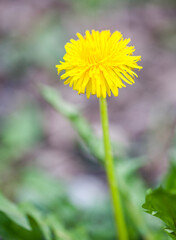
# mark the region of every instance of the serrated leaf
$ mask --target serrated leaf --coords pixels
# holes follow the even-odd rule
[[[145,204],[144,202],[143,207],[146,211],[146,212],[159,218],[167,225],[166,229],[169,229],[169,233],[167,230],[166,232],[174,239],[176,239],[176,194],[171,193],[161,187],[160,187],[147,194],[146,197]]]
[[[1,194],[0,195],[0,212],[1,212],[14,222],[18,225],[28,230],[31,230],[31,228],[27,219],[20,211],[15,205],[8,200]]]

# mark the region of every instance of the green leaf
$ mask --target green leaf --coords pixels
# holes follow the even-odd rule
[[[50,104],[58,111],[66,117],[70,119],[77,117],[79,113],[78,114],[78,109],[73,105],[67,103],[63,100],[58,92],[53,88],[48,86],[40,85],[40,88],[42,96],[44,97],[46,101]]]
[[[151,189],[146,196],[146,199],[144,205],[143,203],[143,207],[146,211],[148,213],[162,220],[166,225],[165,231],[169,234],[169,236],[173,238],[174,239],[176,239],[176,194],[171,193],[161,187],[160,187],[152,191]]]
[[[27,219],[22,212],[21,213],[17,206],[14,206],[16,205],[12,203],[8,200],[1,194],[0,195],[0,212],[1,212],[5,215],[11,220],[13,221],[18,225],[28,230],[31,230],[31,228]]]
[[[47,218],[33,206],[31,205],[33,204],[29,204],[25,203],[27,204],[23,204],[21,208],[22,208],[23,212],[29,217],[27,218],[34,220],[32,221],[36,223],[35,229],[36,228],[38,228],[42,234],[45,238],[47,240],[52,240],[51,233],[51,231],[47,223],[46,219]],[[34,227],[33,225],[33,230],[35,230]]]
[[[0,235],[3,239],[14,240],[29,240],[33,239],[40,240],[70,240],[77,239],[72,236],[73,230],[67,230],[59,220],[57,216],[54,211],[52,212],[48,210],[44,212],[39,209],[30,203],[23,203],[18,207],[16,206],[1,195],[0,196]]]
[[[48,240],[52,240],[51,236],[51,232],[50,229],[45,222],[45,218],[40,213],[37,209],[33,208],[31,204],[25,204],[22,209],[22,206],[18,207],[14,204],[9,201],[4,197],[0,194],[0,234],[4,239],[13,240],[24,240],[22,239],[29,240],[34,239],[41,240],[45,239]]]
[[[79,135],[82,141],[81,143],[83,148],[94,156],[98,159],[100,163],[104,163],[104,148],[102,139],[97,137],[94,132],[94,131],[90,125],[85,119],[79,112],[78,108],[77,108],[73,105],[63,100],[58,91],[51,87],[45,86],[40,85],[40,91],[45,100],[60,113],[70,121],[74,129]],[[113,151],[113,152],[118,153],[118,156],[122,155],[123,151],[122,146],[121,148],[120,144],[112,143]]]
[[[60,224],[58,220],[54,215],[50,215],[47,220],[48,224],[50,227],[56,239],[68,240],[72,240],[72,237],[71,236],[65,228]]]
[[[96,157],[102,162],[104,161],[104,151],[103,144],[102,140],[95,136],[93,130],[88,122],[82,117],[77,108],[73,105],[64,101],[61,97],[58,91],[51,87],[45,86],[40,86],[40,90],[42,95],[46,101],[60,113],[65,117],[72,123],[73,127],[78,133],[84,143],[90,151]]]
[[[57,216],[59,216],[59,221],[63,223],[66,226],[74,226],[78,223],[74,221],[80,216],[80,212],[71,202],[68,197],[66,187],[63,182],[53,178],[49,175],[45,173],[40,170],[32,168],[27,168],[25,172],[23,169],[23,175],[21,178],[22,183],[19,186],[15,196],[18,201],[22,203],[25,202],[29,202],[38,208],[41,212],[45,213],[49,211],[49,212],[53,213]],[[49,193],[46,198],[46,194],[49,190]]]

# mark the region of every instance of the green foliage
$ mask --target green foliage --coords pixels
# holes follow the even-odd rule
[[[1,215],[3,212],[5,216],[6,215],[8,219],[9,219],[15,223],[23,228],[28,229],[26,230],[30,230],[31,229],[29,224],[26,218],[25,217],[15,205],[9,201],[1,194],[0,195],[0,209]],[[0,221],[2,220],[0,217]]]
[[[165,224],[166,225],[165,230],[169,236],[173,239],[176,239],[176,217],[175,219],[176,213],[176,177],[175,179],[176,173],[176,165],[175,156],[173,156],[173,158],[171,162],[170,163],[170,167],[165,177],[162,182],[162,185],[165,187],[160,187],[154,190],[149,190],[146,196],[146,199],[144,205],[143,203],[143,207],[146,211],[148,213],[162,220]]]
[[[121,147],[116,151],[121,153],[114,157],[117,163],[117,173],[120,189],[123,199],[123,205],[126,216],[128,222],[129,228],[131,239],[138,239],[140,235],[148,240],[164,239],[160,233],[156,234],[156,228],[158,231],[158,222],[151,218],[147,216],[142,210],[141,206],[144,200],[145,193],[147,189],[144,182],[137,172],[140,167],[144,165],[145,162],[143,158],[133,159],[127,159],[126,155],[123,152]],[[96,137],[93,130],[88,123],[74,106],[69,103],[65,102],[57,91],[51,87],[43,86],[40,87],[42,95],[49,104],[70,121],[73,126],[74,130],[76,130],[82,140],[82,145],[85,145],[92,155],[102,164],[104,160],[104,153],[102,140]],[[98,230],[94,232],[96,239],[103,239],[103,236],[101,234],[97,236]],[[112,236],[107,237],[105,233],[104,233],[105,239],[111,239]],[[113,147],[117,148],[118,144],[113,142]],[[96,222],[90,227],[96,226]],[[105,231],[101,227],[101,233]],[[113,231],[112,227],[110,231]]]
[[[94,206],[84,209],[74,205],[67,192],[67,185],[32,167],[19,172],[18,181],[13,192],[13,196],[19,205],[12,203],[0,194],[0,236],[5,240],[27,240],[31,239],[40,240],[75,240],[79,239],[84,240],[114,240],[116,236],[110,199],[103,200]],[[167,235],[160,230],[160,223],[156,220],[158,219],[144,213],[141,206],[144,200],[144,196],[147,188],[144,181],[137,171],[146,163],[144,158],[129,159],[124,153],[122,148],[119,149],[120,154],[114,156],[116,160],[116,173],[121,191],[122,201],[131,240],[143,239],[148,240],[167,240]],[[5,123],[5,127],[1,134],[2,145],[0,151],[9,149],[9,157],[3,158],[7,160],[12,158],[12,153],[18,158],[30,147],[39,140],[42,135],[39,118],[35,112],[30,110],[30,108],[26,108],[18,115],[14,115],[10,120]],[[102,140],[96,136],[92,128],[89,124],[74,106],[64,101],[57,91],[50,87],[40,87],[43,96],[56,110],[69,120],[73,127],[80,137],[82,150],[87,150],[95,157],[102,168],[104,156]],[[174,204],[175,198],[175,182],[176,166],[173,160],[170,170],[162,182],[166,190],[161,189],[149,193],[146,198],[146,202],[144,206],[148,213],[153,213],[167,224],[167,233],[174,239],[175,230],[173,220],[168,209]],[[119,144],[113,143],[114,149]]]
[[[88,122],[83,117],[75,106],[63,100],[58,91],[57,92],[54,88],[47,86],[40,86],[40,90],[42,95],[47,102],[60,113],[66,118],[70,121],[75,131],[77,131],[77,132],[80,137],[82,141],[80,146],[84,148],[83,149],[88,151],[103,164],[104,160],[104,152],[103,143],[102,139],[98,138],[95,134],[92,128]],[[124,154],[123,149],[120,145],[116,143],[112,143],[113,149],[115,153],[118,152],[118,156],[120,156]]]
[[[65,117],[69,120],[73,126],[74,130],[76,130],[83,141],[84,144],[86,145],[90,152],[94,154],[96,158],[98,158],[102,163],[104,160],[104,155],[103,144],[102,140],[101,140],[93,134],[93,130],[92,129],[86,120],[82,117],[77,108],[73,105],[64,101],[56,90],[51,87],[45,86],[40,86],[42,96],[43,96],[48,103],[49,103],[58,111]]]
[[[9,201],[4,199],[7,205],[2,205],[3,212],[0,216],[1,222],[4,221],[0,226],[0,235],[6,239],[23,240],[34,239],[38,240],[42,239],[75,240],[79,239],[88,240],[114,240],[115,236],[115,230],[111,206],[110,202],[106,200],[93,207],[86,209],[81,209],[73,205],[67,194],[66,190],[67,188],[65,184],[52,178],[48,175],[42,172],[32,168],[24,170],[17,188],[15,197],[21,205],[15,207],[18,215],[24,217],[19,220],[10,218],[7,214],[5,209],[9,209],[10,213],[13,212],[9,206]],[[138,178],[134,174],[139,165],[126,167],[121,163],[119,166],[120,179],[122,175],[125,180],[125,185],[123,182],[123,191],[121,190],[124,197],[124,208],[129,215],[126,217],[129,223],[131,240],[138,239],[140,235],[146,237],[146,239],[165,240],[161,237],[155,237],[155,233],[151,232],[152,238],[147,230],[149,223],[145,218],[137,202],[141,202],[141,192],[138,196],[137,192],[139,184],[136,184]],[[126,189],[127,185],[134,190],[133,201],[130,200],[131,194],[127,197]],[[27,221],[31,229],[30,231],[23,227],[25,221]],[[155,222],[153,222],[156,228]],[[0,200],[0,205],[2,204]]]
[[[83,210],[78,207],[74,206],[68,196],[66,190],[67,188],[65,184],[56,180],[45,174],[40,171],[34,171],[34,169],[29,169],[25,171],[21,180],[22,183],[19,185],[16,197],[19,202],[30,202],[41,211],[46,214],[47,213],[49,219],[53,224],[55,221],[55,231],[61,231],[63,226],[58,227],[61,222],[70,233],[70,230],[74,240],[76,235],[82,237],[83,240],[88,240],[90,235],[90,239],[100,240],[113,239],[115,236],[115,230],[113,224],[113,218],[112,213],[110,207],[106,208],[108,204],[110,206],[109,202],[103,202],[97,206],[87,210],[88,209]],[[46,198],[46,192],[50,193]],[[54,220],[59,218],[59,222]]]
[[[68,198],[67,193],[65,190],[66,188],[65,184],[53,179],[42,172],[33,169],[26,169],[21,177],[21,182],[18,187],[16,194],[16,199],[20,202],[30,202],[42,211],[45,212],[53,212],[58,215],[60,220],[67,226],[74,225],[75,221],[73,220],[76,219],[80,213],[71,203]],[[49,193],[46,198],[46,194],[49,190]]]
[[[153,191],[149,191],[148,195],[147,193],[145,204],[144,202],[143,207],[146,211],[148,213],[152,214],[152,215],[157,217],[164,221],[166,225],[165,231],[174,239],[176,239],[176,203],[176,194],[171,193],[161,187],[159,188],[158,188]]]
[[[13,160],[18,159],[27,151],[32,147],[33,147],[35,143],[41,139],[42,135],[42,128],[40,118],[39,110],[35,107],[31,105],[27,105],[20,110],[16,112],[11,114],[11,115],[4,119],[2,121],[3,128],[1,129],[0,136],[0,171],[2,172],[4,168],[9,166],[9,162],[13,159]]]
[[[64,226],[61,223],[57,215],[53,213],[40,210],[35,206],[30,203],[24,203],[18,207],[13,204],[8,200],[1,195],[0,198],[0,235],[5,239],[12,240],[24,240],[22,239],[28,240],[32,239],[41,240],[45,239],[48,240],[76,240],[78,236],[79,231],[75,231],[71,230],[70,231],[66,230]],[[82,239],[87,240],[87,239],[82,232]]]
[[[25,240],[32,239],[40,239],[42,240],[42,233],[40,229],[40,227],[41,227],[43,231],[43,225],[41,226],[41,221],[38,225],[39,219],[40,221],[39,217],[37,218],[33,211],[30,211],[30,215],[27,216],[20,208],[16,206],[11,203],[6,199],[3,197],[0,198],[0,205],[2,204],[3,208],[1,209],[0,222],[1,222],[0,227],[0,235],[5,239],[13,240],[18,240],[27,239]],[[45,239],[49,240],[49,237]]]
[[[21,205],[16,206],[4,198],[6,205],[2,205],[2,214],[0,216],[1,223],[3,222],[0,227],[0,235],[6,239],[23,240],[34,239],[38,240],[43,239],[50,240],[54,239],[71,240],[75,240],[79,239],[86,240],[92,239],[99,240],[107,240],[105,239],[113,240],[115,236],[115,230],[113,224],[113,218],[110,207],[106,208],[108,204],[110,206],[109,202],[105,202],[94,208],[82,210],[72,204],[65,190],[66,188],[63,183],[56,180],[39,171],[33,169],[29,169],[24,172],[18,187],[16,194],[16,198]],[[6,211],[7,207],[13,214],[9,205],[13,205],[16,210],[16,216],[23,216],[24,219],[20,218],[10,218]],[[28,228],[24,227],[25,221],[29,224]],[[49,195],[45,194],[49,192]],[[10,224],[11,228],[8,228]]]

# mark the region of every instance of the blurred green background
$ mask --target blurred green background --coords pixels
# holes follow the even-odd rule
[[[176,191],[175,147],[176,107],[176,0],[158,0],[108,0],[27,0],[0,0],[0,185],[2,196],[0,194],[0,234],[3,240],[49,239],[76,240],[82,239],[105,240],[115,240],[115,232],[111,207],[103,164],[104,154],[102,144],[98,100],[92,96],[88,101],[84,95],[79,95],[59,80],[55,66],[62,58],[64,54],[64,46],[69,39],[75,37],[77,32],[84,34],[86,29],[121,31],[124,36],[132,39],[131,44],[136,46],[136,55],[141,55],[143,70],[139,72],[139,77],[134,85],[121,89],[117,98],[108,98],[109,109],[110,129],[115,157],[118,167],[118,174],[121,178],[120,182],[126,216],[128,223],[130,235],[130,239],[161,240],[167,239],[160,222],[144,213],[141,206],[145,199],[145,192],[150,187],[154,187],[161,183],[165,184]],[[6,197],[17,204],[12,206]],[[173,184],[168,185],[168,177]],[[169,172],[171,163],[173,172]]]

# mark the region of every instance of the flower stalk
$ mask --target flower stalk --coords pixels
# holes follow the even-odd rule
[[[104,144],[105,154],[105,166],[107,177],[108,182],[114,210],[115,221],[116,223],[116,227],[118,234],[119,240],[128,240],[128,234],[127,229],[124,218],[122,207],[121,205],[120,194],[117,184],[117,179],[115,175],[114,163],[111,148],[109,132],[108,112],[107,107],[107,103],[106,98],[101,97],[100,100],[100,111],[102,126]]]

